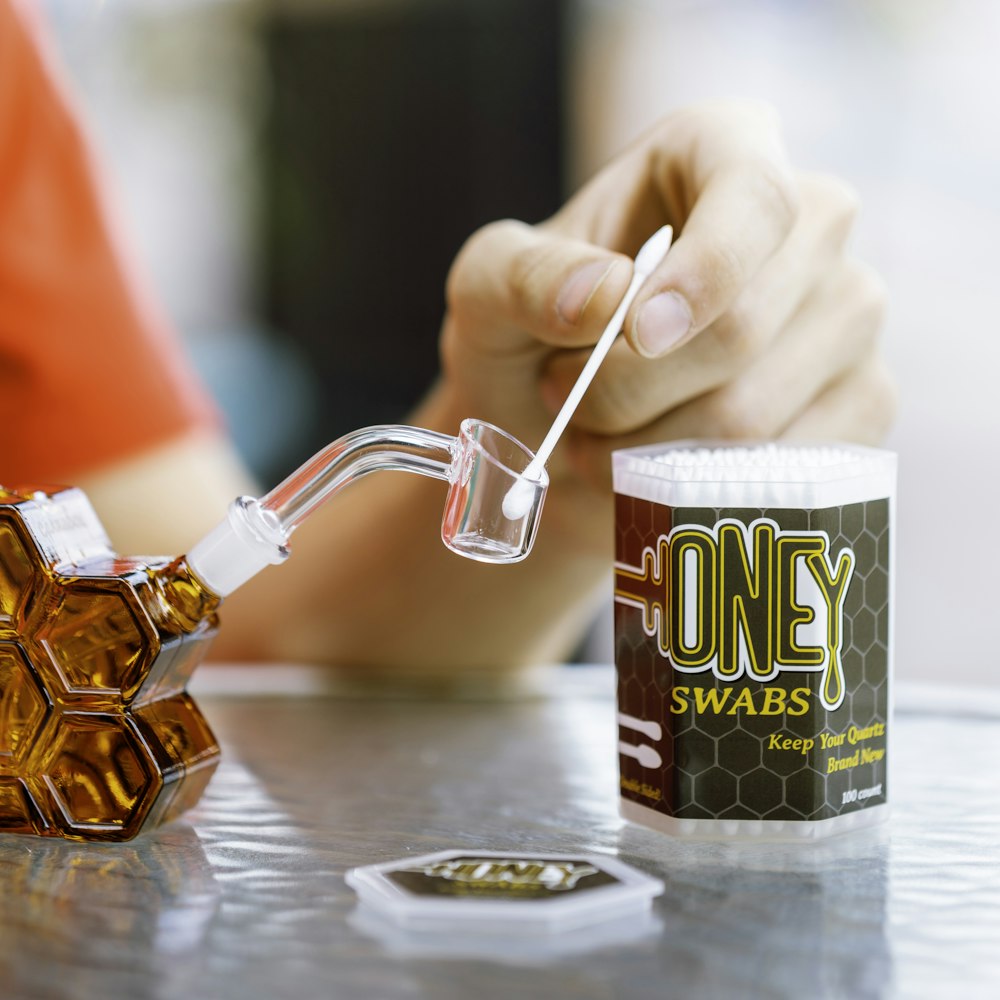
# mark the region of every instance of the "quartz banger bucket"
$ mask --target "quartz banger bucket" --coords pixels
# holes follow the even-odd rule
[[[91,841],[124,841],[174,818],[198,801],[219,761],[219,746],[185,687],[219,627],[217,611],[223,599],[263,568],[288,558],[290,534],[320,505],[363,475],[382,470],[410,471],[447,481],[448,486],[441,531],[444,544],[457,553],[485,563],[516,563],[530,553],[548,483],[544,472],[522,476],[534,456],[514,439],[491,424],[467,419],[455,437],[412,427],[383,425],[354,432],[329,445],[263,498],[235,499],[224,521],[185,555],[175,559],[122,558],[114,553],[93,508],[79,489],[56,487],[0,488],[0,833],[22,833]],[[516,518],[505,517],[502,500],[513,488],[532,502],[519,505]]]

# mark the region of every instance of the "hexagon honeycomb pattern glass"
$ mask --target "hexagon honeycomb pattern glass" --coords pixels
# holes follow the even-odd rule
[[[186,584],[182,565],[165,560],[149,563],[115,556],[84,494],[72,489],[49,494],[43,490],[0,491],[0,831],[87,840],[122,841],[178,815],[199,799],[219,760],[219,747],[200,712],[184,688],[217,628],[212,599]]]

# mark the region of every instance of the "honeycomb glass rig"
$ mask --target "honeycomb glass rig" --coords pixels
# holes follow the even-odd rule
[[[88,499],[79,489],[58,487],[0,488],[0,831],[90,841],[124,841],[173,819],[198,801],[218,764],[221,749],[186,687],[219,627],[218,608],[225,597],[262,568],[287,558],[292,531],[325,501],[362,476],[381,469],[410,471],[447,481],[448,490],[441,530],[444,543],[453,551],[481,562],[517,562],[531,551],[548,479],[531,473],[532,505],[515,519],[504,516],[501,502],[528,466],[533,454],[504,432],[484,422],[467,420],[456,437],[396,424],[357,431],[328,446],[262,499],[238,498],[224,521],[181,558],[128,558],[117,555]]]

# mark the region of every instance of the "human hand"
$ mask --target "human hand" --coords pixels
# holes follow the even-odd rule
[[[492,420],[536,448],[629,283],[632,254],[658,226],[674,225],[675,246],[644,286],[625,319],[624,336],[615,344],[573,419],[571,433],[550,464],[553,503],[566,499],[564,516],[572,520],[605,515],[612,449],[686,437],[737,439],[782,437],[879,441],[893,411],[891,384],[874,353],[884,309],[883,285],[870,269],[850,256],[846,249],[857,201],[844,184],[830,177],[795,172],[788,166],[774,113],[758,104],[712,103],[671,115],[594,178],[551,219],[537,227],[509,221],[489,225],[470,238],[451,270],[442,345],[444,389],[459,413]]]

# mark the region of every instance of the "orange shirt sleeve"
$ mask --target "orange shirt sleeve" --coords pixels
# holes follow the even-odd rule
[[[196,429],[218,425],[218,415],[171,330],[142,287],[114,231],[90,151],[36,16],[27,3],[0,0],[0,482],[72,482],[73,477]]]

